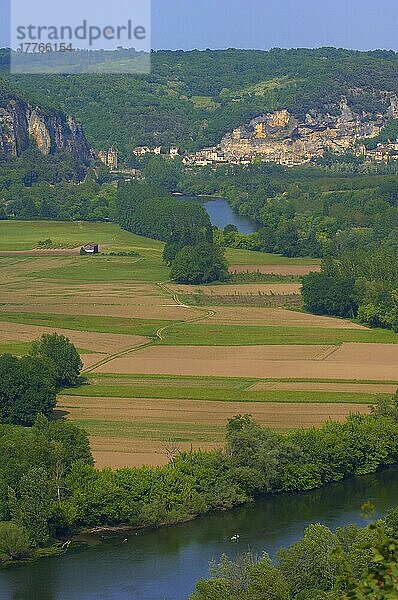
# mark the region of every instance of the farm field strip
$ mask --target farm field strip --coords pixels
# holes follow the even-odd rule
[[[84,315],[39,313],[11,312],[0,312],[0,322],[16,323],[30,325],[42,326],[53,329],[63,329],[73,331],[90,332],[120,335],[136,335],[154,337],[158,328],[168,324],[167,320],[134,319],[119,317],[115,317],[92,315]]]
[[[169,272],[161,260],[163,243],[130,234],[109,223],[60,223],[35,221],[31,223],[16,222],[0,223],[0,253],[23,252],[0,257],[0,351],[26,352],[32,339],[55,330],[69,337],[83,354],[88,384],[61,392],[57,414],[73,420],[87,429],[98,466],[122,467],[127,465],[160,464],[167,462],[165,446],[178,443],[178,449],[211,448],[223,445],[226,420],[238,413],[250,413],[263,424],[283,432],[300,425],[308,427],[332,418],[341,420],[351,412],[367,412],[377,396],[389,397],[398,385],[398,354],[397,335],[388,331],[368,329],[354,322],[277,308],[222,305],[185,306],[181,299],[187,290],[210,298],[229,296],[275,295],[277,303],[287,293],[285,305],[301,291],[298,281],[280,281],[221,284],[194,288],[167,283]],[[291,259],[262,253],[229,249],[227,255],[233,270],[296,277],[319,268],[319,260]],[[135,255],[82,257],[74,253],[84,243],[95,240],[106,251],[131,251]],[[65,249],[46,252],[34,250],[40,240],[48,238]]]
[[[319,379],[303,378],[256,378],[203,376],[199,377],[195,376],[188,376],[149,374],[144,375],[140,374],[96,374],[88,374],[88,380],[90,384],[107,384],[134,385],[138,383],[147,385],[152,384],[157,386],[182,385],[189,384],[190,387],[204,387],[207,389],[214,387],[226,389],[249,389],[256,383],[276,383],[280,382],[295,383],[316,383]],[[398,376],[397,379],[386,381],[387,380],[347,379],[339,379],[323,378],[322,383],[355,384],[365,385],[368,384],[374,387],[378,385],[389,385],[398,387]]]
[[[202,323],[216,323],[221,325],[250,326],[284,327],[288,328],[295,327],[322,329],[352,329],[366,331],[370,331],[366,327],[357,323],[339,318],[323,316],[315,316],[305,312],[289,310],[281,308],[253,307],[229,307],[211,306],[214,316],[208,319],[204,319]],[[206,309],[206,304],[200,307]]]
[[[291,265],[275,264],[270,263],[262,265],[256,264],[230,264],[229,269],[230,273],[239,273],[256,272],[264,274],[272,274],[286,276],[290,275],[299,276],[305,275],[311,272],[319,272],[321,269],[320,265],[316,264],[310,265],[303,265],[295,264]]]
[[[173,375],[233,377],[250,377],[262,379],[272,378],[289,379],[297,377],[298,372],[302,378],[319,379],[397,380],[397,364],[396,357],[398,346],[391,344],[371,344],[368,349],[366,344],[349,344],[340,360],[338,356],[341,349],[336,348],[335,352],[324,356],[325,360],[316,360],[315,347],[309,348],[314,354],[303,361],[302,346],[281,346],[277,348],[270,346],[175,346],[153,345],[137,352],[133,357],[128,355],[120,359],[116,359],[98,368],[95,372],[119,374],[119,373]]]
[[[167,462],[167,447],[187,451],[191,448],[209,449],[223,446],[226,420],[241,411],[241,406],[237,403],[212,402],[210,407],[207,401],[187,401],[144,399],[118,399],[116,405],[110,405],[109,398],[81,398],[61,397],[58,409],[88,432],[98,467],[109,466],[116,468],[128,465],[137,466],[144,464],[163,464]],[[343,421],[348,414],[355,412],[367,413],[369,409],[365,405],[351,404],[284,404],[280,403],[260,404],[250,403],[244,407],[257,420],[264,425],[281,432],[297,427],[309,427],[318,425],[328,419]],[[70,406],[71,400],[76,402],[76,406]]]
[[[75,345],[82,350],[83,354],[103,353],[108,354],[115,354],[123,350],[135,347],[147,342],[149,339],[143,336],[122,334],[107,333],[103,333],[65,329],[57,327],[55,331],[70,338]],[[54,327],[27,325],[22,323],[4,322],[0,321],[0,338],[1,342],[14,343],[28,343],[46,333],[54,333]]]
[[[256,283],[236,283],[202,286],[198,286],[178,284],[172,284],[170,287],[177,293],[188,294],[199,293],[203,295],[217,296],[247,294],[281,295],[300,294],[302,285],[299,283],[265,283],[260,282]]]
[[[94,419],[75,419],[76,424],[86,430],[90,436],[97,437],[101,436],[137,439],[142,438],[156,440],[165,442],[172,440],[176,442],[183,441],[187,442],[194,441],[198,442],[202,441],[207,442],[223,442],[225,434],[225,424],[217,426],[212,424],[204,425],[180,423],[148,422],[139,423]]]
[[[248,265],[257,267],[263,265],[280,265],[297,266],[320,265],[320,259],[312,259],[307,257],[297,258],[288,258],[278,255],[254,251],[227,248],[226,252],[226,256],[228,263],[235,266],[239,266],[243,265],[246,269]]]
[[[47,221],[1,221],[0,226],[0,251],[31,250],[36,247],[39,241],[50,238],[54,243],[60,245],[64,244],[69,246],[80,247],[85,243],[94,240],[101,245],[106,244],[108,248],[113,250],[126,249],[130,250],[141,249],[162,252],[163,244],[157,241],[128,233],[120,229],[116,224],[108,223],[72,222]]]
[[[304,327],[236,325],[229,325],[213,323],[211,317],[199,324],[191,323],[181,324],[176,324],[168,328],[167,334],[164,338],[164,343],[168,345],[214,346],[287,345],[332,345],[339,346],[346,342],[365,343],[398,344],[398,335],[391,330],[355,328]]]
[[[58,410],[65,411],[74,419],[100,420],[122,422],[121,427],[129,423],[137,424],[142,423],[172,424],[179,427],[184,423],[189,424],[223,426],[228,418],[236,414],[241,408],[240,403],[234,402],[213,402],[209,405],[208,401],[187,401],[183,400],[138,398],[130,399],[123,398],[110,402],[109,398],[101,398],[83,397],[75,398],[75,404],[71,404],[72,397],[60,396],[58,403]],[[337,417],[343,418],[348,414],[356,412],[368,413],[370,408],[362,404],[352,403],[343,404],[337,403],[307,403],[303,405],[299,403],[284,403],[275,402],[268,404],[248,403],[246,409],[257,419],[271,423],[283,428],[300,426],[297,421],[307,427],[319,421],[320,416],[327,418]],[[286,419],[290,419],[290,425],[286,424]]]
[[[341,389],[334,390],[337,384],[330,384],[330,389],[317,389],[315,383],[312,388],[301,388],[293,384],[279,387],[276,383],[275,388],[265,389],[235,390],[196,388],[177,386],[134,386],[93,385],[87,390],[87,386],[63,391],[64,395],[72,398],[83,397],[98,398],[107,397],[111,406],[115,403],[117,398],[132,399],[140,398],[149,399],[176,399],[189,401],[194,400],[201,400],[209,402],[236,402],[241,403],[256,402],[271,403],[275,402],[292,403],[343,403],[370,404],[375,402],[375,397],[383,395],[387,397],[392,395],[398,388],[393,385],[384,390],[381,386],[373,391],[360,389],[356,390],[350,388],[346,389],[342,383]]]

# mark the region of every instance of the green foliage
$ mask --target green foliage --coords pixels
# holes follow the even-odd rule
[[[273,566],[269,557],[265,554],[257,558],[252,552],[248,551],[232,560],[225,555],[221,557],[219,565],[212,563],[210,569],[211,580],[200,580],[196,585],[196,591],[190,596],[190,600],[289,600],[289,593],[287,584],[279,570]]]
[[[33,467],[24,474],[19,481],[17,491],[10,490],[10,510],[13,521],[28,532],[34,544],[39,545],[45,545],[49,540],[49,534],[48,523],[53,511],[52,507],[52,503],[55,498],[55,490],[48,476],[48,472],[43,467]]]
[[[398,423],[398,391],[392,398],[378,398],[376,403],[372,407],[371,413],[377,417],[383,417],[388,418]]]
[[[339,258],[324,260],[321,273],[311,273],[303,278],[303,287],[302,292],[304,303],[306,309],[317,314],[324,314],[357,317],[364,325],[388,328],[398,332],[398,254],[397,250],[383,245],[376,250],[359,250],[342,253]]]
[[[66,336],[55,334],[45,334],[39,339],[33,342],[31,348],[31,355],[45,360],[51,367],[54,374],[57,387],[62,387],[73,386],[78,383],[83,364],[75,347]]]
[[[222,248],[212,243],[204,241],[194,246],[187,246],[178,252],[172,263],[170,277],[178,283],[195,284],[200,284],[226,280],[228,273],[228,266]]]
[[[311,273],[303,277],[302,281],[303,285],[302,290],[302,295],[305,308],[309,311],[315,314],[319,314],[334,315],[344,317],[354,317],[357,308],[354,297],[354,285],[353,281],[343,277],[337,278],[330,276],[325,273]]]
[[[46,360],[38,357],[25,356],[20,358],[5,354],[0,356],[0,418],[3,423],[10,423],[26,425],[32,425],[39,412],[50,417],[56,402],[56,391],[53,370]]]
[[[369,473],[398,461],[398,423],[387,417],[374,415],[368,416],[353,415],[344,423],[330,422],[318,429],[298,430],[283,436],[262,428],[247,416],[237,416],[228,422],[226,451],[200,452],[181,452],[163,467],[122,468],[116,471],[94,469],[86,435],[71,423],[49,422],[40,415],[31,429],[4,425],[0,427],[0,519],[12,520],[26,530],[31,540],[38,545],[46,544],[54,534],[75,528],[108,525],[155,526],[176,523],[213,510],[223,510],[231,508],[265,493],[311,489],[353,474]],[[205,581],[198,586],[198,599],[212,593],[245,600],[268,598],[287,598],[287,586],[299,594],[309,586],[323,599],[322,593],[331,591],[340,570],[332,551],[341,544],[358,570],[370,562],[360,548],[371,538],[359,535],[356,529],[331,534],[326,528],[315,526],[308,529],[302,541],[280,555],[280,565],[277,572],[266,556],[236,570],[227,560],[217,576],[216,593]],[[394,527],[394,517],[390,518],[390,528]]]
[[[383,522],[370,525],[370,530],[374,532],[374,540],[363,549],[369,551],[369,559],[365,569],[359,573],[354,573],[350,569],[346,578],[346,591],[340,600],[395,600],[398,596],[398,539],[396,535],[391,535]]]
[[[210,220],[206,212],[202,206],[194,202],[181,202],[161,188],[143,183],[131,183],[119,186],[117,201],[117,219],[122,228],[128,231],[177,245],[180,249],[187,245],[192,245],[204,240],[212,241],[212,230]]]
[[[288,584],[291,594],[295,596],[302,592],[309,590],[318,591],[327,591],[333,588],[334,583],[341,572],[341,561],[334,553],[340,544],[336,535],[331,532],[329,528],[319,524],[315,524],[306,528],[303,538],[293,544],[287,549],[280,550],[277,555],[279,568]]]
[[[0,518],[10,523],[10,520],[27,534],[21,537],[25,542],[29,535],[28,550],[32,541],[36,545],[47,544],[53,534],[61,532],[65,525],[65,520],[60,506],[68,492],[65,481],[73,465],[78,461],[88,465],[93,465],[87,435],[70,422],[50,422],[40,415],[32,428],[4,425],[0,425]],[[1,547],[1,526],[0,528],[0,549]]]
[[[243,50],[173,52],[161,51],[151,53],[152,70],[150,75],[137,77],[133,75],[72,75],[68,77],[39,75],[33,79],[28,76],[10,76],[4,72],[3,93],[18,86],[34,105],[46,106],[51,105],[77,117],[83,123],[87,136],[97,151],[116,145],[126,160],[131,157],[131,150],[135,145],[166,146],[177,144],[190,151],[218,143],[224,133],[256,116],[280,108],[287,108],[302,119],[309,110],[322,110],[326,104],[337,103],[344,94],[355,110],[376,113],[383,109],[380,94],[371,90],[385,90],[397,92],[397,54],[388,51],[360,52],[332,48],[283,50],[276,48],[266,52]],[[362,94],[357,93],[358,87],[364,90]]]
[[[328,528],[319,524],[311,525],[305,529],[304,536],[289,547],[280,549],[273,564],[265,553],[261,558],[254,557],[251,552],[237,556],[233,561],[226,556],[222,556],[219,565],[210,563],[210,579],[198,581],[196,591],[190,596],[190,600],[354,600],[391,600],[397,598],[398,588],[398,538],[388,532],[387,519],[386,523],[378,522],[370,525],[362,530],[354,526],[348,526],[338,529],[335,534]]]
[[[145,179],[171,192],[177,191],[178,183],[183,173],[183,169],[180,160],[168,158],[162,156],[148,155],[142,159],[142,174]]]
[[[32,551],[32,544],[29,536],[25,529],[19,525],[10,521],[5,522],[0,522],[0,560],[19,560],[29,557]]]

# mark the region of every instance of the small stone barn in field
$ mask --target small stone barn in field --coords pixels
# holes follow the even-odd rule
[[[99,253],[99,246],[97,243],[91,242],[82,247],[82,251],[87,254],[95,254]]]

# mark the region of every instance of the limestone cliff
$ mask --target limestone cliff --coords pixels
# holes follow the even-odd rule
[[[374,113],[356,112],[348,103],[347,98],[343,97],[339,105],[331,107],[323,112],[312,111],[307,114],[304,120],[300,121],[286,110],[282,110],[266,114],[252,120],[249,125],[238,128],[223,138],[221,144],[221,149],[227,159],[252,159],[257,156],[264,160],[287,165],[299,165],[321,156],[328,150],[337,153],[343,153],[354,148],[361,139],[377,137],[388,119],[395,118],[398,113],[398,98],[395,94],[385,93],[381,97],[385,111]]]
[[[11,96],[0,105],[0,154],[16,156],[28,148],[32,142],[43,155],[55,154],[58,150],[64,150],[69,152],[83,163],[89,163],[92,158],[92,152],[84,134],[82,127],[71,117],[67,117],[61,112],[47,112],[38,108],[34,108],[17,96]]]

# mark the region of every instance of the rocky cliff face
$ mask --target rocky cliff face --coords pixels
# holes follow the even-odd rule
[[[379,113],[357,113],[350,107],[346,98],[342,98],[339,106],[331,107],[330,112],[320,113],[313,111],[306,115],[305,120],[301,122],[286,110],[282,110],[264,115],[252,120],[249,125],[235,129],[232,133],[226,135],[221,142],[221,148],[225,156],[230,159],[251,159],[257,155],[264,160],[287,165],[299,165],[321,156],[328,150],[337,153],[343,153],[350,149],[354,149],[360,140],[377,136],[388,119],[398,117],[398,97],[393,94],[384,93],[383,99],[385,110]]]
[[[62,112],[54,112],[48,113],[38,108],[33,108],[18,96],[12,96],[0,106],[0,154],[16,156],[28,148],[32,142],[43,155],[55,154],[58,150],[66,150],[82,162],[86,164],[92,160],[92,152],[84,134],[82,127],[71,117],[66,117]]]

